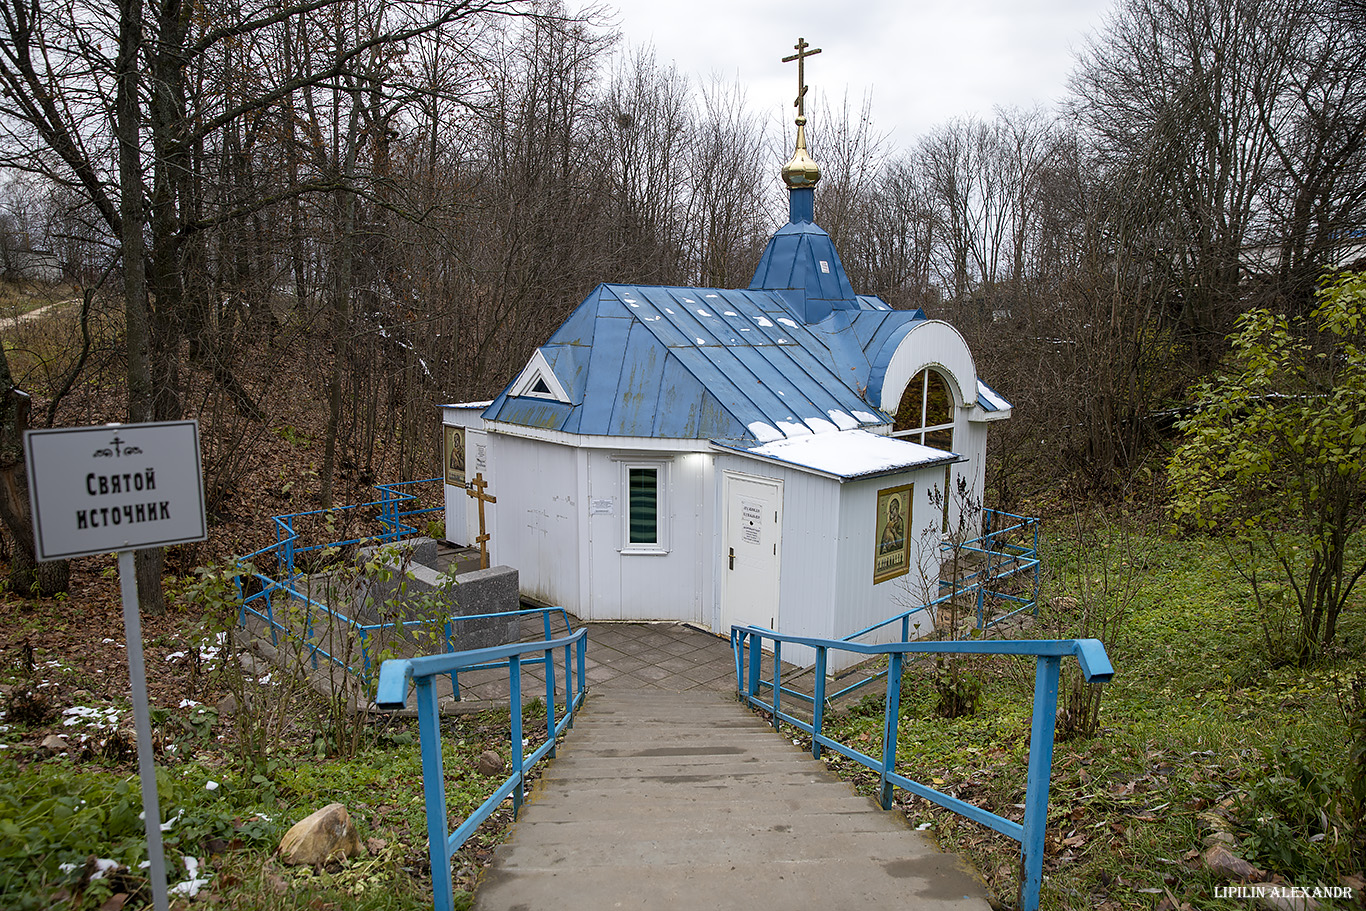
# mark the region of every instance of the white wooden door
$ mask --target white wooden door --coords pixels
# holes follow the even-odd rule
[[[781,554],[782,500],[782,481],[726,472],[723,480],[724,526],[721,572],[723,576],[720,633],[728,635],[732,625],[753,625],[776,629],[779,621],[779,571]]]

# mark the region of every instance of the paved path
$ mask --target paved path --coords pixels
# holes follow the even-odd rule
[[[986,911],[985,889],[956,857],[939,852],[896,813],[883,812],[729,696],[705,687],[682,691],[609,685],[591,694],[555,760],[551,762],[475,895],[475,911],[604,911],[608,909],[742,911],[881,908]]]

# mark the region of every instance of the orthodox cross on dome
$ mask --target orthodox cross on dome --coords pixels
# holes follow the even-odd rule
[[[804,118],[804,98],[808,89],[804,80],[804,62],[805,58],[821,53],[821,49],[807,50],[810,46],[804,39],[799,37],[798,43],[793,47],[798,53],[783,58],[782,62],[787,63],[795,60],[798,64],[798,93],[794,105],[798,110],[798,115]]]
[[[800,38],[794,48],[798,53],[783,58],[784,63],[796,61],[798,65],[798,92],[794,105],[798,111],[795,121],[797,128],[796,146],[793,156],[782,168],[782,178],[791,190],[811,190],[820,179],[819,167],[806,150],[805,127],[807,121],[804,111],[804,99],[808,89],[804,77],[804,62],[806,58],[821,53],[819,48],[808,50],[810,46],[804,38]],[[810,221],[812,217],[808,192],[801,200],[793,200],[798,209],[792,209],[792,221]]]

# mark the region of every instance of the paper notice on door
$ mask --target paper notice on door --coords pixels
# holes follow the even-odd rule
[[[763,502],[741,498],[742,521],[741,538],[744,543],[758,545],[762,543]]]

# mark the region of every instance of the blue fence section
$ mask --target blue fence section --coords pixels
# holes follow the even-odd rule
[[[305,582],[309,575],[299,570],[298,561],[307,555],[333,553],[346,547],[397,543],[422,531],[420,517],[442,512],[443,507],[422,507],[420,497],[412,491],[419,485],[441,484],[442,477],[422,480],[375,485],[381,498],[363,504],[272,516],[276,539],[274,544],[237,558],[237,584],[240,603],[238,623],[244,627],[251,618],[261,621],[269,631],[273,645],[278,646],[282,637],[303,642],[315,670],[321,660],[358,677],[369,686],[376,641],[385,631],[397,633],[442,623],[447,652],[453,649],[453,623],[508,615],[453,615],[438,621],[427,620],[366,624],[336,605],[315,600]],[[358,644],[358,663],[348,654],[338,654],[324,644],[318,632],[352,635]],[[334,540],[336,526],[371,525],[375,531]],[[520,611],[515,614],[542,613],[546,638],[550,638],[552,614],[559,614],[568,629],[568,617],[563,610]],[[277,597],[294,606],[300,616],[283,618],[277,615]],[[307,525],[322,533],[320,541],[305,538]]]
[[[514,799],[514,813],[519,813],[525,796],[526,772],[546,756],[554,757],[556,740],[572,723],[585,695],[587,630],[582,628],[565,636],[538,641],[447,654],[386,661],[381,665],[376,700],[380,709],[400,709],[406,705],[410,681],[415,687],[435,911],[454,911],[454,894],[451,872],[452,857],[463,844],[509,795]],[[450,832],[448,825],[438,705],[434,682],[437,677],[469,670],[506,665],[509,673],[511,774],[481,806]],[[546,740],[526,753],[523,741],[522,675],[524,666],[539,663],[545,667]],[[564,681],[562,701],[559,697],[556,653],[563,653],[558,665]]]
[[[746,702],[770,712],[775,729],[783,721],[811,735],[813,757],[828,749],[868,767],[880,776],[880,805],[890,810],[894,787],[899,787],[1021,842],[1021,890],[1019,902],[1022,911],[1038,911],[1060,666],[1063,657],[1076,656],[1087,682],[1106,682],[1114,672],[1102,644],[1096,639],[903,642],[877,645],[783,635],[759,627],[733,627],[731,633],[738,689]],[[919,654],[971,654],[1035,656],[1036,668],[1024,818],[1020,824],[900,775],[895,772],[903,663],[907,656]],[[832,649],[888,659],[882,756],[870,757],[823,734],[828,652]],[[783,684],[781,651],[786,642],[815,648],[814,694],[805,694]],[[784,699],[799,700],[811,708],[810,722],[783,710]],[[772,645],[772,679],[762,680],[761,663],[765,641]]]

